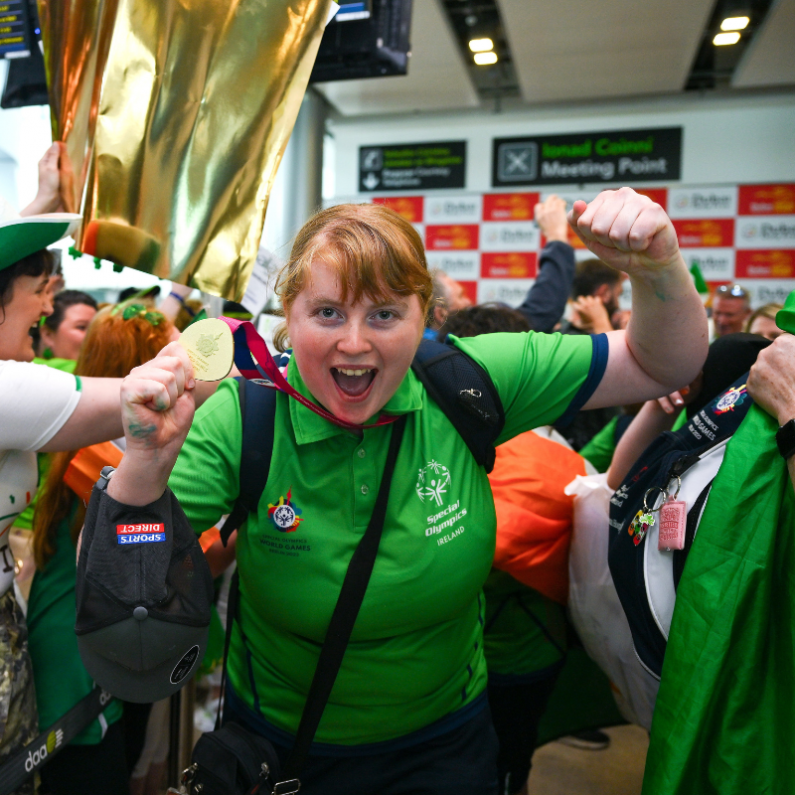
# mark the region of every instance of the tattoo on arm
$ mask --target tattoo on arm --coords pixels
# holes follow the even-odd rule
[[[144,438],[149,437],[156,433],[157,427],[153,424],[146,425],[136,422],[129,423],[129,433],[136,438]]]

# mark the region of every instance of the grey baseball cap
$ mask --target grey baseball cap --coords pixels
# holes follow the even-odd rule
[[[143,507],[128,506],[111,499],[105,490],[108,481],[101,477],[88,506],[77,568],[77,611],[75,628],[81,658],[89,674],[103,688],[123,700],[144,703],[166,698],[184,686],[203,660],[208,637],[213,591],[212,576],[197,539],[174,494],[168,488],[160,500]]]

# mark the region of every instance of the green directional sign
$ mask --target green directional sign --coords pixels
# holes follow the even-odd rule
[[[549,135],[529,137],[499,138],[493,140],[492,183],[493,187],[506,187],[522,185],[540,185],[598,183],[624,183],[680,180],[681,167],[682,127]]]
[[[447,141],[420,143],[364,146],[359,149],[359,192],[373,192],[461,188],[465,187],[466,141]]]

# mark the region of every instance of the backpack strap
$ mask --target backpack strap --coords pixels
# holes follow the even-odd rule
[[[221,537],[225,546],[231,533],[242,525],[250,513],[255,514],[269,474],[274,438],[274,431],[277,391],[249,381],[244,378],[238,378],[238,392],[241,416],[242,437],[239,481],[240,491],[232,511],[221,529]]]
[[[412,369],[432,399],[438,404],[469,448],[478,464],[491,473],[496,457],[495,442],[504,427],[505,415],[502,403],[493,382],[487,372],[468,355],[453,345],[423,339],[412,363]]]

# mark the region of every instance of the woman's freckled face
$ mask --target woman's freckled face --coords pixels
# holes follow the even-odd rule
[[[321,261],[312,264],[312,277],[296,298],[287,315],[287,326],[294,355],[304,381],[312,395],[334,415],[349,422],[360,424],[377,415],[397,390],[409,368],[423,333],[424,317],[419,299],[416,295],[406,296],[390,293],[386,303],[377,301],[365,294],[359,303],[353,304],[351,294],[345,302],[334,270]]]

